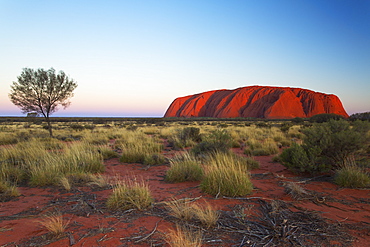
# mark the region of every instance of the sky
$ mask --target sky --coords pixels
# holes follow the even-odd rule
[[[67,109],[60,108],[53,116],[132,117],[161,117],[175,98],[217,89],[233,89],[251,85],[294,87],[300,87],[319,92],[338,95],[348,114],[370,111],[370,0],[183,0],[99,1],[65,0],[61,1],[39,0],[0,0],[0,116],[24,116],[19,108],[11,103],[8,96],[12,82],[17,80],[23,68],[62,70],[79,84]]]

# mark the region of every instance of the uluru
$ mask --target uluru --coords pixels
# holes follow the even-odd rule
[[[284,87],[256,86],[248,86],[230,90],[215,90],[177,98],[173,101],[165,113],[164,117],[204,117],[227,118],[236,118],[240,117],[245,118],[249,117],[253,118],[272,119],[288,119],[298,117],[305,118],[324,113],[332,113],[347,117],[348,115],[343,107],[342,103],[336,95],[317,92],[308,89]]]

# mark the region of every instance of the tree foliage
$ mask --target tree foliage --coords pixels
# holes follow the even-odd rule
[[[332,113],[324,113],[322,114],[318,114],[311,117],[309,119],[310,122],[318,123],[322,123],[327,122],[333,119],[333,120],[337,120],[344,119],[344,117],[340,115]]]
[[[49,117],[53,113],[57,111],[59,105],[65,108],[71,104],[69,100],[73,95],[73,90],[77,87],[77,83],[72,79],[71,79],[61,70],[57,75],[54,69],[50,68],[49,70],[39,69],[36,70],[28,68],[24,68],[17,82],[13,82],[9,96],[12,103],[19,107],[23,113],[36,112],[43,116],[47,121],[50,134],[52,137],[52,130]]]
[[[365,112],[361,113],[357,113],[353,114],[350,116],[350,120],[361,120],[366,121],[364,120],[370,121],[370,112]]]

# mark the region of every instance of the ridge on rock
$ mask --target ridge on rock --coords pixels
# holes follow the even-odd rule
[[[232,90],[217,90],[176,98],[171,104],[163,117],[207,117],[226,118],[247,117],[271,119],[286,119],[298,117],[305,118],[324,113],[332,113],[348,117],[339,98],[335,95],[316,92],[307,89],[284,87],[253,86],[243,87]]]

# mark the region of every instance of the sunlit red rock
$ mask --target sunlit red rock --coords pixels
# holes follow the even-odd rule
[[[348,117],[339,98],[335,95],[331,94],[326,94],[306,89],[283,87],[250,86],[229,90],[217,90],[176,98],[167,110],[164,117],[209,117],[226,118],[247,117],[273,119],[286,119],[298,117],[304,118],[323,113],[332,113]]]

